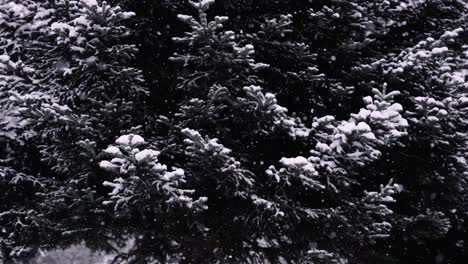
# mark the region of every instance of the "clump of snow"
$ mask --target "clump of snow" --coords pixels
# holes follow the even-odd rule
[[[14,1],[10,1],[7,5],[6,9],[12,12],[13,17],[17,17],[22,18],[27,16],[31,13],[27,7],[21,4],[15,3]]]
[[[316,145],[316,149],[321,152],[323,153],[327,153],[331,151],[331,148],[326,144],[319,142]]]
[[[123,183],[125,183],[125,180],[120,177],[115,179],[114,178],[114,182],[104,181],[103,184],[104,186],[113,188],[112,193],[111,191],[110,195],[116,195],[122,191],[123,189],[124,191],[124,187]]]
[[[199,9],[203,11],[204,11],[208,10],[211,5],[214,4],[215,0],[201,0],[199,1],[189,1],[189,2],[194,8]]]
[[[109,154],[117,156],[118,155],[122,155],[122,153],[118,147],[114,146],[110,146],[104,150],[104,152]]]
[[[155,159],[160,153],[161,152],[150,149],[145,149],[135,154],[135,159],[139,162],[140,162],[147,159]]]
[[[123,19],[128,19],[132,17],[136,16],[136,13],[132,12],[122,12],[121,15]]]
[[[309,163],[307,159],[305,157],[300,156],[293,158],[282,158],[279,162],[286,166],[300,166],[305,165]]]
[[[465,78],[466,79],[468,75],[468,69],[461,69],[463,70],[453,72],[451,76],[451,82],[457,84],[466,84]]]
[[[370,126],[367,123],[363,122],[359,122],[357,126],[357,130],[363,132],[370,132],[371,130]]]
[[[342,133],[348,135],[352,134],[357,128],[356,124],[353,122],[348,122],[344,121],[338,126],[338,130]]]
[[[425,50],[420,50],[416,52],[415,56],[421,58],[429,58],[431,56],[429,51]]]
[[[454,38],[458,37],[459,35],[458,33],[463,31],[463,29],[459,28],[457,29],[456,29],[452,31],[445,31],[441,37],[441,39],[445,39]]]
[[[192,17],[192,16],[182,14],[178,14],[177,17],[179,20],[184,21],[188,21],[193,18]]]
[[[294,158],[285,158],[283,157],[280,161],[281,164],[287,167],[302,169],[305,171],[311,172],[314,174],[316,174],[317,173],[314,166],[304,157],[300,156],[298,156]]]
[[[437,48],[433,48],[431,51],[432,54],[437,55],[447,52],[448,52],[448,48],[446,47],[435,47]]]
[[[34,20],[38,20],[46,18],[50,16],[53,12],[51,9],[43,9],[45,10],[40,10],[35,14],[34,19]]]
[[[75,27],[72,26],[68,24],[61,22],[55,22],[51,25],[51,29],[54,31],[62,32],[64,33],[68,32],[68,37],[72,38],[78,36],[78,34]]]
[[[118,166],[109,161],[105,160],[104,160],[99,163],[99,167],[105,170],[111,170],[111,171],[116,169],[120,166]]]
[[[0,62],[5,63],[9,62],[10,61],[10,57],[8,55],[4,54],[3,54],[1,55],[0,56]]]
[[[78,17],[73,20],[73,24],[76,25],[80,25],[88,27],[91,23],[90,19],[89,21],[85,16],[80,16]]]
[[[121,145],[132,146],[136,146],[140,145],[145,144],[145,140],[140,136],[138,135],[130,134],[128,135],[123,135],[118,138],[115,142],[116,144]]]
[[[197,138],[202,139],[202,138],[199,132],[192,129],[186,128],[185,128],[181,130],[181,132],[190,138]]]
[[[98,4],[96,0],[81,0],[81,2],[89,6],[97,6]]]
[[[175,171],[166,172],[162,178],[163,180],[168,181],[175,181],[175,180],[183,177],[185,173],[183,169],[177,168],[179,169],[173,170]]]

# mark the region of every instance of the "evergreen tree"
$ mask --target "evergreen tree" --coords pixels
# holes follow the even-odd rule
[[[463,1],[442,0],[398,1],[208,0],[179,1],[23,0],[0,0],[0,193],[0,239],[1,261],[11,263],[28,260],[40,250],[63,248],[84,242],[89,249],[117,253],[116,263],[460,263],[466,259],[468,167],[467,88],[467,4]]]
[[[118,7],[112,7],[106,3],[71,1],[46,2],[38,1],[25,5],[10,1],[5,4],[12,28],[11,39],[19,43],[16,47],[6,46],[2,61],[8,64],[8,78],[18,82],[8,82],[1,87],[7,97],[6,109],[2,111],[10,137],[6,144],[8,154],[6,183],[15,168],[27,169],[26,173],[34,173],[33,177],[22,176],[23,181],[34,180],[32,185],[44,188],[21,194],[21,187],[16,194],[32,196],[32,209],[16,217],[16,212],[5,212],[1,218],[5,221],[4,243],[4,255],[20,257],[22,252],[28,252],[30,245],[45,245],[54,246],[79,242],[88,236],[90,245],[103,246],[101,241],[109,232],[106,228],[98,232],[90,226],[102,226],[106,221],[101,199],[95,196],[104,191],[96,163],[98,148],[103,148],[123,132],[137,130],[136,126],[143,123],[141,118],[142,108],[135,105],[144,101],[146,93],[140,71],[129,65],[136,50],[134,46],[123,42],[130,32],[121,22],[131,17],[133,13],[123,11]],[[41,223],[29,223],[19,226],[15,222],[23,219],[44,218]],[[29,157],[20,157],[24,153],[31,154],[34,164],[29,164]],[[25,238],[20,240],[8,236],[17,233]],[[20,180],[9,181],[12,189]],[[21,62],[12,62],[11,58],[23,59]],[[37,232],[44,241],[37,241]],[[104,238],[105,246],[109,243]],[[17,153],[10,151],[18,149]]]

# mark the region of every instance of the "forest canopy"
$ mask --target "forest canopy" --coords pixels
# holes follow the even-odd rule
[[[115,254],[114,263],[462,263],[468,258],[468,34],[467,1],[461,0],[51,0],[0,0],[0,263],[23,263],[43,251],[65,248],[84,243],[88,249]]]

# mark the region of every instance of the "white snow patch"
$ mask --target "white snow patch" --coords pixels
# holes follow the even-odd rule
[[[286,166],[301,166],[305,165],[309,163],[307,159],[305,157],[300,156],[293,158],[282,158],[279,162]]]
[[[366,123],[365,122],[361,122],[357,125],[357,129],[360,131],[365,132],[370,132],[371,130],[370,126]]]
[[[98,5],[96,0],[81,0],[81,2],[89,6],[96,6]]]
[[[150,149],[145,149],[135,154],[135,159],[139,162],[146,159],[156,158],[160,153],[161,152]]]
[[[104,150],[104,152],[112,155],[122,155],[122,153],[118,147],[114,146],[110,146]]]
[[[100,168],[104,169],[105,170],[113,170],[119,167],[119,166],[116,165],[106,160],[104,160],[99,163]]]
[[[432,54],[438,55],[443,53],[448,52],[448,48],[446,47],[436,47],[438,48],[433,48],[431,51]]]
[[[128,134],[130,135],[123,135],[118,138],[115,142],[115,143],[120,145],[135,146],[140,145],[145,143],[145,141],[141,136],[132,134]]]

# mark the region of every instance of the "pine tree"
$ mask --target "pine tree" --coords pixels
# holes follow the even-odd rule
[[[169,127],[169,144],[164,140],[159,143],[163,147],[161,157],[172,161],[185,172],[187,182],[197,196],[207,197],[207,208],[192,219],[200,228],[178,227],[187,232],[182,240],[174,242],[180,246],[180,254],[189,261],[196,261],[199,257],[192,254],[202,254],[201,258],[224,261],[269,260],[274,262],[280,259],[299,260],[310,248],[310,238],[313,233],[324,246],[331,241],[338,241],[344,237],[349,239],[356,230],[343,228],[343,234],[338,235],[334,230],[331,238],[319,228],[330,224],[348,226],[359,223],[362,235],[355,243],[369,242],[387,236],[391,225],[384,220],[393,212],[384,204],[395,201],[390,196],[399,191],[399,185],[391,183],[377,192],[354,195],[349,186],[357,181],[352,179],[354,166],[362,166],[379,158],[380,152],[374,148],[380,145],[391,144],[404,135],[407,124],[400,114],[402,105],[391,103],[397,92],[386,94],[375,90],[375,99],[366,98],[367,108],[355,115],[347,122],[335,122],[331,117],[329,126],[322,132],[318,124],[315,129],[308,129],[297,119],[289,116],[286,109],[279,105],[274,94],[262,91],[262,87],[248,84],[261,84],[256,70],[269,66],[254,61],[254,47],[248,44],[241,48],[237,44],[234,32],[220,30],[228,18],[216,17],[209,23],[206,12],[212,1],[191,2],[198,12],[199,19],[183,15],[178,16],[193,29],[182,37],[173,39],[178,43],[189,45],[189,54],[176,53],[172,58],[174,62],[184,64],[176,89],[184,91],[177,99],[181,102],[180,110],[171,117],[161,117],[160,121]],[[245,152],[245,142],[253,145],[259,136],[275,138],[278,131],[291,141],[305,142],[307,137],[316,142],[330,168],[323,164],[312,165],[306,158],[281,159],[281,164],[287,168],[277,170],[273,167],[267,170],[269,161],[256,163],[248,162],[251,153]],[[307,197],[320,196],[322,192],[327,201],[317,208],[307,202]],[[306,235],[295,232],[298,223],[308,226],[311,230]],[[188,138],[183,141],[189,146],[180,152],[183,135]],[[342,198],[332,202],[332,195],[339,192]],[[156,236],[155,232],[145,231],[143,237]],[[363,217],[370,211],[376,211],[375,215]],[[157,224],[152,228],[158,230],[165,227]],[[319,142],[319,138],[329,140],[328,144]],[[222,234],[217,231],[219,225],[224,226]],[[288,17],[283,17],[281,24],[287,24]],[[224,141],[231,145],[232,149],[224,147]],[[285,248],[290,248],[291,253],[283,253]],[[353,160],[357,163],[349,167],[348,163]],[[240,228],[244,229],[242,234],[236,234]],[[321,174],[317,180],[312,179],[318,175],[319,170]],[[198,248],[199,243],[205,245],[203,249]],[[351,210],[343,205],[353,205]],[[311,162],[319,159],[311,156]],[[337,218],[330,219],[330,214]],[[339,172],[336,176],[332,171]]]
[[[466,257],[467,207],[467,85],[466,5],[463,1],[441,0],[409,1],[384,1],[196,0],[192,1],[0,0],[0,189],[3,198],[0,207],[0,244],[2,261],[12,263],[33,257],[38,252],[84,242],[89,249],[118,253],[115,263],[422,263],[439,262],[461,263]],[[127,244],[127,252],[117,252]]]
[[[462,236],[455,235],[450,242],[446,241],[452,232],[464,232],[464,227],[466,207],[466,150],[466,73],[463,69],[466,65],[466,45],[462,44],[466,41],[466,33],[455,24],[455,29],[446,31],[438,36],[428,37],[395,56],[390,56],[375,64],[384,69],[383,75],[393,83],[405,87],[405,94],[408,101],[408,110],[405,115],[410,125],[407,147],[401,150],[399,154],[409,159],[398,167],[402,171],[401,180],[409,173],[418,175],[415,180],[404,180],[408,189],[407,196],[412,202],[404,200],[415,213],[409,215],[403,214],[397,237],[423,244],[423,247],[415,247],[416,250],[427,250],[426,246],[430,243],[450,243],[454,258],[462,251],[459,244]],[[416,167],[413,172],[407,164],[411,162],[423,163],[427,162],[433,165]],[[402,232],[410,228],[414,230],[414,234],[410,238]]]
[[[11,25],[18,27],[11,38],[23,46],[4,48],[8,55],[2,55],[2,62],[9,65],[9,78],[19,82],[2,86],[2,90],[9,95],[7,107],[2,112],[8,120],[16,120],[8,133],[16,135],[15,141],[6,143],[10,149],[20,148],[23,152],[33,155],[36,164],[26,164],[28,157],[13,156],[7,162],[6,181],[18,163],[30,168],[35,176],[29,178],[19,173],[18,180],[10,181],[11,185],[32,179],[42,188],[31,193],[32,209],[19,216],[29,219],[38,218],[42,223],[30,223],[23,225],[24,242],[5,237],[4,254],[22,258],[22,252],[34,252],[34,248],[28,249],[30,243],[37,246],[40,241],[28,241],[38,235],[44,239],[43,244],[57,245],[73,243],[81,240],[85,237],[94,237],[88,241],[90,246],[108,246],[108,241],[100,242],[101,238],[108,235],[109,230],[91,231],[90,225],[101,226],[106,221],[100,198],[96,198],[104,189],[95,163],[98,148],[104,147],[125,131],[138,130],[142,108],[135,106],[145,100],[146,93],[140,71],[129,65],[136,51],[134,46],[123,42],[130,33],[122,22],[134,15],[104,3],[72,1],[60,1],[53,4],[37,1],[26,6],[32,10],[20,11],[26,7],[11,0],[7,4],[6,14],[13,14]],[[6,234],[18,228],[13,211],[4,214]],[[7,61],[15,56],[21,58],[22,63]],[[16,195],[23,195],[18,188]],[[43,175],[49,175],[45,180]],[[69,216],[63,220],[63,215]]]

